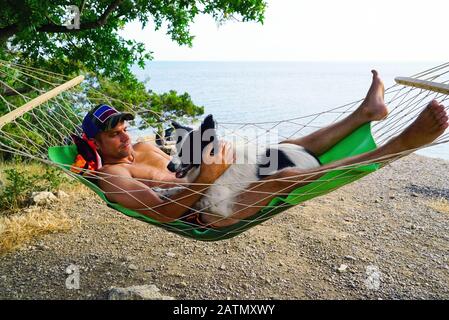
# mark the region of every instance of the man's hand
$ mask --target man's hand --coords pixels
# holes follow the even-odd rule
[[[231,143],[219,140],[217,150],[215,150],[214,155],[211,155],[211,152],[214,145],[213,143],[208,144],[203,151],[201,168],[200,174],[198,179],[202,182],[207,183],[212,183],[220,177],[229,167],[235,160],[234,152]]]

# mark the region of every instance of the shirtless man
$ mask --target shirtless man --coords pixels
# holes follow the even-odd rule
[[[155,187],[167,188],[187,181],[176,178],[175,174],[167,170],[167,166],[171,158],[154,145],[149,143],[139,143],[132,145],[127,130],[126,120],[133,120],[133,115],[126,113],[120,113],[108,106],[103,105],[91,111],[83,120],[83,128],[87,136],[94,140],[104,165],[99,171],[103,179],[99,179],[99,185],[110,201],[119,203],[125,207],[132,209],[161,222],[171,222],[180,218],[199,200],[210,184],[223,174],[234,160],[232,148],[228,143],[220,142],[218,152],[211,156],[212,143],[204,150],[203,161],[198,178],[184,190],[169,199],[163,200],[150,188]],[[261,206],[267,205],[277,194],[289,192],[322,176],[324,171],[342,166],[392,158],[399,154],[431,143],[445,131],[448,126],[448,118],[444,106],[432,100],[412,124],[402,133],[374,151],[369,152],[342,160],[310,170],[300,170],[296,168],[286,168],[252,185],[240,195],[235,206],[235,214],[228,218],[218,218],[206,213],[201,214],[201,222],[214,228],[230,225],[257,213]],[[373,78],[371,86],[364,101],[352,114],[340,121],[301,138],[280,142],[299,144],[318,157],[346,136],[365,123],[383,119],[389,113],[384,102],[384,86],[376,71],[372,70]]]

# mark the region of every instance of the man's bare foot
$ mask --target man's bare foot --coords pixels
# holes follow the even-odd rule
[[[434,100],[433,99],[420,114],[414,122],[399,135],[397,140],[402,150],[408,150],[417,148],[431,143],[443,133],[449,125],[448,122],[448,116],[443,105]]]
[[[366,121],[376,121],[384,119],[388,114],[388,110],[386,105],[384,101],[384,85],[378,74],[377,70],[372,70],[373,77],[371,85],[365,99],[358,109]]]

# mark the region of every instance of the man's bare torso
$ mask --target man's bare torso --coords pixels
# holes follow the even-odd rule
[[[120,166],[128,171],[132,177],[137,179],[150,187],[159,187],[166,188],[176,186],[176,183],[185,183],[186,179],[180,179],[176,178],[175,174],[166,169],[171,157],[165,153],[156,146],[150,143],[136,143],[133,147],[134,160],[129,163],[105,164],[99,171],[107,173],[109,168],[112,166]]]

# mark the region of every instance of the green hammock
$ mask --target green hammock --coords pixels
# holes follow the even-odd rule
[[[31,89],[28,93],[15,97],[9,97],[0,90],[0,120],[0,155],[4,153],[37,160],[47,163],[49,159],[54,164],[93,190],[111,207],[127,215],[163,228],[175,233],[198,240],[209,241],[231,238],[289,208],[312,198],[325,194],[362,177],[394,159],[378,161],[373,164],[360,164],[329,170],[319,179],[296,189],[285,196],[278,196],[273,199],[256,214],[231,226],[220,228],[207,228],[180,219],[169,223],[161,223],[136,211],[130,210],[107,200],[105,194],[93,183],[81,176],[69,171],[77,154],[77,146],[65,144],[69,136],[80,131],[79,125],[83,119],[82,114],[100,101],[119,103],[123,110],[135,114],[151,113],[149,119],[142,118],[142,123],[151,127],[151,118],[165,118],[162,111],[151,110],[147,104],[135,106],[107,96],[87,82],[77,87],[84,80],[82,75],[67,81],[67,76],[10,62],[0,60],[0,72],[9,76],[2,85],[12,92],[21,93],[14,85],[25,85]],[[326,164],[370,151],[384,145],[414,121],[418,113],[433,99],[443,102],[449,99],[449,63],[445,63],[408,77],[399,77],[395,79],[397,84],[385,90],[385,103],[389,106],[390,112],[388,117],[372,125],[367,123],[353,132],[320,157],[321,163]],[[283,132],[293,131],[295,135],[308,128],[319,128],[321,124],[337,120],[359,108],[362,99],[344,105],[335,107],[327,111],[275,121],[248,123],[220,123],[221,128],[227,130],[231,129],[232,134],[239,130],[245,129],[263,130],[268,136],[273,129]],[[449,131],[430,144],[425,147],[449,142]],[[395,159],[399,158],[405,154],[396,154]],[[31,78],[33,85],[27,85]]]
[[[265,207],[251,217],[230,226],[221,228],[207,228],[179,220],[167,223],[161,223],[138,212],[126,208],[116,203],[110,202],[100,188],[80,175],[76,175],[76,178],[99,195],[108,206],[126,215],[163,228],[180,235],[203,241],[216,241],[231,238],[279,213],[305,201],[327,193],[356,180],[378,169],[379,164],[369,164],[343,169],[338,169],[327,172],[317,180],[294,190],[286,197],[276,197]],[[370,122],[360,127],[342,140],[319,158],[322,164],[326,164],[373,150],[377,147],[372,136]],[[49,147],[48,152],[49,158],[58,166],[66,170],[72,165],[77,154],[76,145]]]

